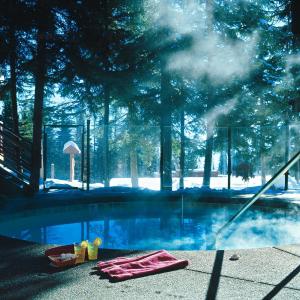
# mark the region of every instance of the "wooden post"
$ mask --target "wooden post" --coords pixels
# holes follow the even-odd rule
[[[75,169],[75,156],[76,154],[80,154],[81,152],[79,148],[76,143],[72,142],[74,141],[70,141],[66,143],[65,143],[63,152],[67,154],[69,154],[70,160],[70,182],[74,181]]]
[[[74,180],[74,172],[75,162],[74,155],[72,152],[70,155],[70,182],[73,182]]]

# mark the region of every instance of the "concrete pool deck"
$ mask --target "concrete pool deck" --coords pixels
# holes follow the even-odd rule
[[[4,237],[0,237],[0,250],[1,254],[0,267],[0,299],[99,299],[103,300],[162,299],[289,299],[300,299],[300,245],[244,250],[206,251],[170,251],[175,257],[189,260],[189,266],[184,269],[159,274],[115,283],[110,282],[100,276],[94,268],[96,262],[89,262],[67,269],[57,269],[49,266],[49,262],[43,252],[52,245],[42,245]],[[119,256],[139,255],[146,252],[136,251],[102,250],[100,254],[100,260],[107,260]],[[240,259],[234,262],[229,259],[234,254],[238,254]]]
[[[115,300],[132,299],[260,299],[300,299],[300,245],[244,250],[208,251],[169,251],[178,258],[187,259],[191,262],[188,267],[184,269],[116,283],[112,283],[101,277],[94,268],[95,262],[90,262],[67,269],[60,270],[49,266],[49,262],[43,252],[52,245],[43,245],[4,237],[0,237],[0,299],[111,299]],[[130,200],[159,201],[169,199],[169,193],[146,192],[141,196],[140,191],[134,192],[124,192],[117,189],[104,192],[96,191],[88,192],[72,190],[60,191],[48,193],[40,193],[33,197],[2,198],[0,202],[0,214],[6,218],[17,212],[51,208],[62,209],[66,208],[70,205],[84,205],[93,203]],[[241,204],[250,198],[252,194],[226,193],[224,198],[224,191],[199,191],[202,193],[185,193],[188,197],[192,195],[192,200],[198,201],[204,197],[209,202],[225,203],[229,200]],[[289,206],[291,202],[299,207],[300,201],[300,193],[291,191],[265,195],[259,205],[270,204],[280,207]],[[144,251],[131,251],[101,250],[100,255],[100,260],[106,260],[120,256],[141,255]],[[229,259],[234,254],[238,254],[241,258],[235,262]],[[171,199],[178,199],[178,195],[173,193]]]

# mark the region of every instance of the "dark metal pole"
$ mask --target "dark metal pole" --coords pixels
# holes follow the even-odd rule
[[[88,241],[90,238],[90,223],[88,220],[86,223],[86,237]]]
[[[46,187],[45,185],[47,173],[47,138],[46,127],[44,124],[43,133],[43,187],[44,191]]]
[[[160,129],[160,190],[162,191],[164,188],[164,178],[163,174],[164,166],[164,148],[163,144],[164,144],[163,140],[164,136],[164,126],[161,126]]]
[[[179,183],[179,187],[180,189],[184,189],[184,185],[185,169],[185,134],[184,130],[185,124],[185,116],[184,111],[183,109],[180,113],[180,175],[179,173],[180,178]]]
[[[87,120],[87,189],[89,192],[90,185],[89,187],[90,183],[90,120]]]
[[[83,124],[82,129],[82,144],[81,161],[81,175],[82,187],[83,190],[84,186],[84,167],[85,159],[84,161],[85,151],[85,142],[84,144],[85,135],[84,131],[85,129]]]
[[[228,172],[227,170],[228,178],[228,189],[231,189],[231,183],[232,165],[231,151],[232,147],[232,128],[230,127],[227,128],[228,147],[227,157],[228,161]]]
[[[286,137],[285,146],[285,162],[286,164],[289,160],[289,154],[290,156],[289,149],[290,148],[289,145],[290,138],[289,123],[287,119],[285,126],[285,139]],[[284,189],[287,190],[288,190],[288,183],[289,171],[288,171],[284,174],[285,176],[285,184]]]

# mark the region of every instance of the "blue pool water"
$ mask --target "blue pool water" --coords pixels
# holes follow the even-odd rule
[[[98,204],[47,209],[16,214],[9,217],[0,215],[0,235],[47,244],[67,244],[82,240],[92,240],[97,236],[102,238],[104,248],[117,249],[143,249],[152,250],[156,249],[183,250],[211,249],[211,242],[215,232],[241,207],[237,205],[221,205],[186,203],[179,201],[166,204],[148,203],[121,203]],[[260,209],[256,208],[251,210],[234,226],[232,235],[218,242],[219,249],[248,248],[300,243],[300,214],[298,210]]]

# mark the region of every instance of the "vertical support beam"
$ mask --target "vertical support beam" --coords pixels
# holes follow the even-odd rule
[[[289,122],[287,119],[285,126],[285,162],[286,164],[289,160],[289,158],[290,152],[289,154],[290,147],[289,146],[290,137]],[[288,190],[288,185],[289,169],[285,174],[285,184],[284,189],[287,190]]]
[[[93,144],[92,159],[92,163],[94,167],[93,172],[93,181],[95,182],[97,179],[97,170],[96,166],[98,163],[96,155],[96,118],[94,115],[94,121],[93,134],[92,132],[93,138]]]
[[[185,164],[185,131],[184,133],[185,125],[185,116],[183,108],[182,111],[180,113],[180,172],[179,177],[180,175],[179,187],[180,189],[184,189]]]
[[[84,232],[84,222],[81,222],[81,240],[83,241],[85,239]]]
[[[75,162],[74,155],[72,152],[70,155],[70,182],[73,182],[74,180],[74,174]]]
[[[84,141],[85,139],[84,126],[82,126],[82,143],[81,160],[81,175],[82,187],[83,190],[84,186],[84,170],[85,158],[84,160],[85,154],[85,145]]]
[[[227,162],[228,169],[227,171],[228,177],[228,189],[231,189],[231,184],[232,166],[232,159],[231,155],[232,143],[232,128],[228,126],[227,131],[228,146],[227,153],[228,164]]]
[[[90,184],[90,120],[87,120],[87,189],[89,192]]]
[[[110,221],[108,217],[106,217],[108,216],[104,217],[104,223],[103,238],[104,242],[103,247],[108,248],[110,244],[109,236],[110,226]]]

